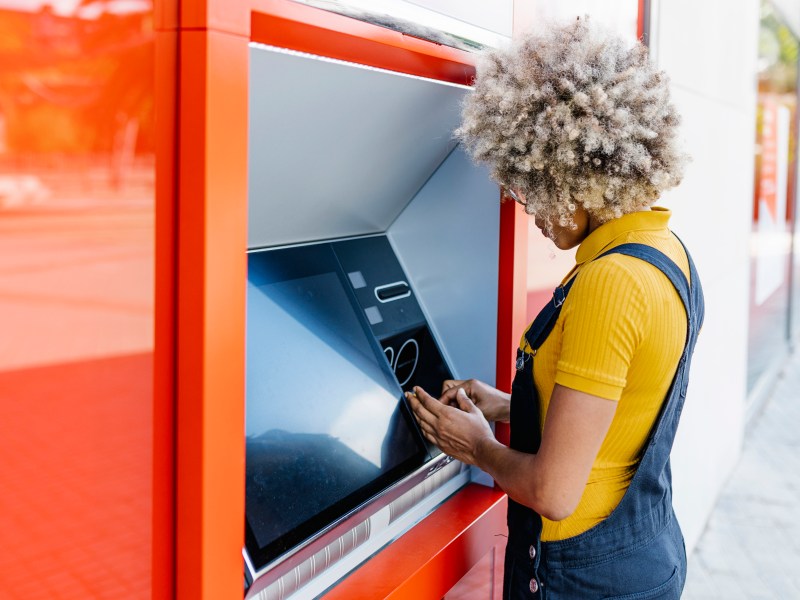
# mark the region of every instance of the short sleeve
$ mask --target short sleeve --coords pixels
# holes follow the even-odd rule
[[[635,259],[620,255],[612,255],[588,264],[579,272],[562,310],[562,346],[556,369],[555,383],[580,391],[618,402],[626,385],[629,367],[647,326],[647,312],[642,288],[630,261]]]

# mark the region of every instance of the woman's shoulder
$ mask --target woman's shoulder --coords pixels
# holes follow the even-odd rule
[[[647,269],[653,267],[638,259],[621,254],[610,254],[593,260],[581,266],[577,274],[570,294],[576,301],[594,303],[599,301],[608,302],[610,298],[620,298],[634,296],[641,296],[644,292],[642,284],[643,277],[647,276]]]
[[[592,302],[611,297],[633,299],[638,298],[648,304],[661,300],[674,297],[679,300],[671,281],[658,267],[643,259],[619,253],[612,253],[595,259],[581,267],[574,284],[576,298],[583,297]],[[659,250],[677,265],[688,279],[689,273],[688,260],[680,242],[673,237],[675,245],[663,240],[659,244],[652,243],[646,244]],[[636,243],[647,243],[637,238]]]
[[[619,253],[603,254],[609,250],[627,243],[641,244],[655,249],[674,262],[687,278],[689,277],[689,263],[685,248],[678,238],[668,231],[666,235],[662,233],[635,232],[636,235],[625,236],[607,249],[601,255],[582,267],[581,271],[592,273],[594,278],[599,277],[611,278],[646,277],[654,271],[659,271],[658,267],[643,259]]]

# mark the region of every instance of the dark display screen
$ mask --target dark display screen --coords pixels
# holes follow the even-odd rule
[[[402,392],[379,345],[370,332],[328,245],[250,254],[247,301],[246,446],[246,506],[248,551],[258,568],[320,530],[426,460],[425,446],[402,399]]]

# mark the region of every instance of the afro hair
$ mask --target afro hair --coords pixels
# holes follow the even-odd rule
[[[573,214],[578,204],[600,223],[651,206],[663,191],[680,184],[687,159],[676,140],[680,118],[670,100],[668,77],[649,63],[647,50],[641,43],[632,44],[595,26],[588,18],[580,18],[564,26],[552,27],[543,33],[526,35],[507,49],[488,50],[478,63],[474,90],[464,102],[461,127],[455,132],[476,161],[488,163],[492,170],[492,177],[501,185],[524,193],[527,213],[540,215],[547,224],[574,227]]]

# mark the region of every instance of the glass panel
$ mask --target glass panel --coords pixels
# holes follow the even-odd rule
[[[796,126],[798,41],[782,17],[769,2],[762,2],[759,45],[759,69],[756,137],[755,180],[750,298],[750,318],[748,374],[748,392],[752,391],[761,378],[775,365],[775,359],[781,357],[788,348],[787,333],[790,286],[789,279],[791,238],[794,200],[792,192],[796,173]]]
[[[383,352],[365,323],[359,318],[360,308],[347,292],[345,278],[329,244],[253,253],[249,257],[247,304],[246,431],[246,506],[249,550],[258,567],[314,534],[388,484],[423,463],[425,448],[402,398],[402,393]],[[304,393],[296,393],[302,380]]]
[[[154,269],[154,38],[152,2],[27,2],[0,0],[0,371],[0,477],[1,597],[146,598],[151,592],[152,373]]]
[[[792,290],[791,294],[792,302],[790,317],[793,343],[796,344],[800,341],[800,219],[797,218],[798,202],[798,181],[800,181],[800,159],[795,148],[794,161],[794,200],[792,217],[792,221],[794,225],[794,231],[792,237],[793,254],[792,259]]]

